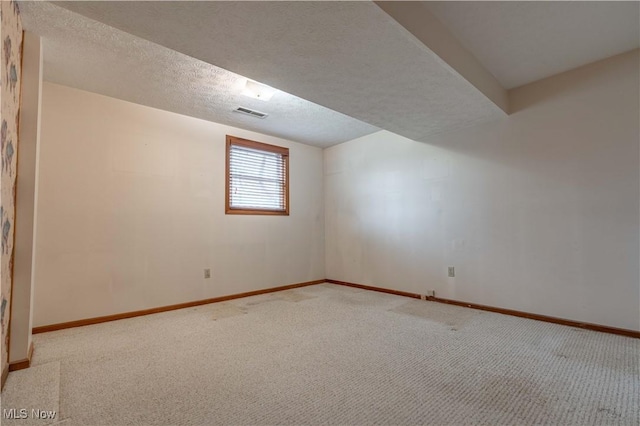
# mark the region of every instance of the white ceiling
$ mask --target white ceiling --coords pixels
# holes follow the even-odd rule
[[[584,1],[513,1],[483,2],[465,1],[461,2],[423,2],[430,9],[499,81],[505,88],[509,89],[640,47],[640,2]]]
[[[277,92],[268,103],[240,95],[247,78],[84,17],[46,2],[22,2],[20,6],[24,28],[42,34],[44,46],[44,78],[48,81],[82,89],[144,105],[268,134],[321,147],[328,146],[375,132],[379,129],[340,113],[283,92]],[[267,119],[260,119],[232,112],[238,105],[269,113]]]
[[[323,147],[368,134],[381,128],[421,141],[431,134],[464,127],[477,122],[506,117],[483,82],[493,80],[493,93],[506,97],[503,87],[510,88],[635,48],[639,45],[638,3],[576,2],[400,2],[393,6],[368,2],[190,2],[102,1],[49,3],[21,1],[24,28],[44,36],[45,78],[51,81],[166,110],[236,126]],[[267,103],[239,95],[244,79],[241,75],[283,90]],[[260,120],[230,112],[239,105],[270,113],[268,119]],[[430,21],[429,32],[420,28]]]
[[[480,121],[504,117],[505,113],[477,89],[372,2],[101,2],[60,2],[56,4],[134,35],[222,68],[256,80],[370,124],[415,139],[420,139],[429,134],[461,127]]]

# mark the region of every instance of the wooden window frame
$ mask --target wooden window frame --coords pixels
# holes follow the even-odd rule
[[[287,148],[227,135],[226,138],[226,159],[225,182],[225,214],[250,215],[269,215],[288,216],[290,208],[289,204],[289,149]],[[279,154],[283,156],[285,171],[284,194],[285,210],[256,209],[240,208],[231,208],[230,203],[230,153],[232,145],[240,146]]]

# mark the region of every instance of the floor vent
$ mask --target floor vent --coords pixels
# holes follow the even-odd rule
[[[268,114],[247,108],[243,107],[239,107],[232,111],[244,114],[258,118],[263,119],[268,116]]]

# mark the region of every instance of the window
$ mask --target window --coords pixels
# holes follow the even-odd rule
[[[289,149],[239,138],[227,135],[226,154],[226,214],[246,214],[289,215],[289,174],[288,167]]]

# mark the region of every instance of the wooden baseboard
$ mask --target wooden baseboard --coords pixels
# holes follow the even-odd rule
[[[27,358],[25,359],[9,363],[8,370],[9,372],[28,368],[30,367],[33,354],[34,348],[33,342],[31,342],[28,353]]]
[[[225,301],[268,293],[287,290],[317,284],[324,283],[325,279],[317,280],[277,287],[258,290],[213,298],[148,309],[117,314],[91,318],[80,320],[54,324],[44,326],[34,327],[31,333],[35,334],[89,325],[118,320],[186,308]]]
[[[335,280],[331,279],[327,279],[326,282],[345,286],[363,289],[367,290],[380,292],[402,296],[420,299],[421,295],[420,294],[412,293],[390,289],[359,284],[352,283],[348,282]]]
[[[596,331],[606,333],[621,335],[634,338],[640,338],[640,331],[631,330],[595,324],[576,321],[560,318],[537,314],[502,308],[484,305],[434,297],[428,297],[425,299],[431,301],[487,311],[541,321]],[[420,299],[422,295],[413,293],[406,292],[371,286],[358,284],[335,280],[327,279],[326,282],[341,285],[403,296]]]
[[[8,364],[2,371],[1,379],[0,390],[3,390],[9,373],[9,371]]]
[[[129,318],[214,303],[240,298],[297,288],[327,282],[335,284],[418,299],[422,298],[420,294],[330,279],[321,279],[312,281],[271,288],[178,304],[142,310],[86,319],[37,327],[31,331],[35,334],[95,324]],[[426,297],[431,301],[498,313],[552,323],[635,338],[640,338],[640,331],[631,330],[589,323],[581,322],[560,318],[508,309],[435,297]],[[28,368],[29,364],[23,366],[26,360],[10,364],[9,370],[13,371],[22,368]],[[13,364],[20,364],[20,368]],[[3,371],[3,381],[5,375]]]

